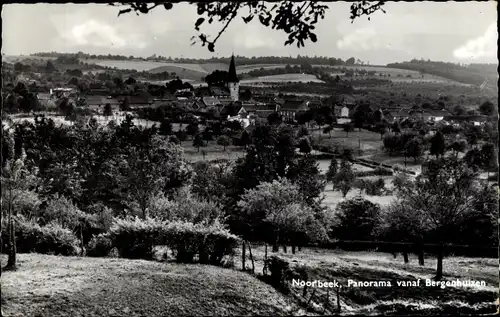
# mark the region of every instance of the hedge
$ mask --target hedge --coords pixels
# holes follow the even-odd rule
[[[234,251],[239,241],[238,237],[232,234],[219,223],[217,221],[212,224],[194,224],[190,222],[176,221],[163,221],[151,218],[144,220],[136,218],[132,219],[118,219],[109,231],[109,236],[113,247],[116,247],[120,256],[126,258],[131,258],[152,259],[153,255],[153,249],[155,245],[165,245],[173,251],[175,257],[178,262],[187,263],[195,262],[195,258],[201,263],[218,265],[222,265],[225,257],[234,255]]]
[[[16,217],[15,222],[15,231],[17,252],[22,253],[28,253],[33,252],[45,254],[51,254],[69,256],[79,254],[79,247],[80,242],[72,231],[63,227],[56,223],[50,223],[44,226],[41,226],[33,222],[27,221],[21,217]],[[2,230],[2,236],[3,250],[8,251],[9,232],[6,218],[1,221],[5,224]]]

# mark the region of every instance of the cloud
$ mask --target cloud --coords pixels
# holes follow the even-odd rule
[[[276,34],[265,34],[270,32],[268,29],[263,29],[264,27],[260,25],[254,24],[248,24],[245,28],[243,32],[234,35],[233,46],[248,49],[256,49],[261,48],[272,49],[276,48]]]
[[[497,54],[497,43],[498,35],[497,30],[496,23],[492,23],[487,29],[484,34],[478,37],[472,39],[468,41],[463,45],[453,51],[454,57],[462,60],[467,59],[473,60],[486,57],[487,58],[496,58]]]
[[[367,28],[362,28],[358,29],[337,41],[337,47],[341,50],[364,51],[380,49],[391,49],[391,43],[386,39],[378,34],[374,28],[369,27]]]
[[[115,29],[109,25],[93,20],[89,20],[82,24],[77,25],[70,29],[67,33],[63,34],[66,40],[73,41],[77,45],[86,45],[91,44],[95,46],[105,47],[111,45],[118,47],[124,47],[127,43],[126,39],[118,35]]]

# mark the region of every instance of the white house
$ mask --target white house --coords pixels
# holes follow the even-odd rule
[[[350,123],[351,122],[351,118],[349,118],[349,108],[345,105],[341,108],[340,112],[340,116],[337,119],[337,123],[340,124]]]
[[[228,115],[227,120],[228,121],[239,121],[243,128],[247,128],[250,124],[250,119],[245,118],[241,118],[239,115],[232,117]]]

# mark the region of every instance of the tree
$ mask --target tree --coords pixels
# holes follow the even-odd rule
[[[127,85],[131,85],[136,84],[137,81],[132,77],[130,77],[123,82]]]
[[[226,191],[226,185],[231,177],[231,166],[229,162],[219,162],[218,164],[214,164],[203,161],[193,164],[193,176],[191,188],[192,193],[197,194],[200,198],[205,200],[223,203],[225,201]]]
[[[295,164],[292,165],[287,176],[293,183],[297,185],[306,205],[317,211],[321,209],[320,203],[323,198],[321,196],[325,187],[325,182],[321,175],[318,162],[314,156],[306,154],[298,158]]]
[[[333,129],[333,126],[332,125],[328,125],[323,129],[323,133],[328,133],[329,135],[329,137],[331,137],[331,133]]]
[[[118,162],[123,171],[119,177],[120,191],[124,195],[123,200],[126,201],[130,209],[134,209],[134,205],[138,206],[142,217],[146,218],[148,209],[151,202],[151,198],[167,190],[172,186],[178,188],[183,186],[190,178],[190,174],[187,163],[184,159],[182,151],[180,147],[164,141],[157,136],[154,136],[148,140],[148,146],[144,148],[136,147],[129,147]]]
[[[460,115],[461,116],[466,114],[466,110],[464,106],[460,105],[455,105],[453,108],[452,112],[456,115]]]
[[[185,130],[181,129],[179,130],[175,133],[175,135],[181,143],[182,142],[183,142],[187,140],[188,135]]]
[[[329,167],[329,168],[326,174],[326,178],[327,182],[330,182],[334,180],[334,178],[338,171],[338,163],[336,158],[334,156],[331,161]]]
[[[406,157],[413,157],[415,163],[416,163],[418,158],[420,158],[423,154],[424,149],[422,143],[422,142],[419,138],[415,137],[414,137],[407,142],[404,147]]]
[[[186,128],[186,132],[189,136],[193,136],[199,133],[199,127],[197,123],[190,123]]]
[[[267,27],[278,30],[282,30],[289,36],[284,44],[289,45],[296,43],[299,48],[304,46],[304,41],[309,39],[313,42],[317,42],[317,36],[312,32],[316,23],[323,18],[326,10],[328,6],[312,2],[307,4],[307,6],[289,1],[281,1],[270,8],[270,4],[247,1],[246,2],[230,3],[221,3],[215,6],[208,3],[197,3],[197,12],[199,16],[195,23],[195,30],[200,32],[200,27],[207,21],[209,25],[214,21],[219,21],[224,24],[223,28],[218,32],[217,36],[212,37],[201,32],[198,36],[202,46],[206,46],[210,52],[214,52],[216,43],[232,21],[240,14],[244,22],[248,24],[258,15],[261,24]],[[381,10],[385,12],[382,8],[384,1],[378,1],[374,3],[360,1],[352,4],[350,10],[352,21],[356,18],[364,15],[368,16],[377,11]],[[156,3],[149,5],[146,3],[113,3],[110,5],[119,5],[126,4],[128,7],[119,11],[118,15],[125,14],[133,11],[139,14],[146,14],[160,5],[162,3]],[[167,2],[163,4],[164,9],[171,10],[176,3]],[[196,38],[192,36],[193,44],[196,43]]]
[[[249,100],[252,98],[252,94],[250,90],[249,89],[245,89],[240,95],[241,99],[244,100],[248,101]]]
[[[130,102],[128,97],[126,97],[121,101],[120,106],[120,110],[123,111],[129,111],[130,109]]]
[[[8,258],[6,266],[3,270],[16,270],[16,257],[17,253],[16,242],[16,232],[15,225],[19,204],[22,203],[24,198],[22,194],[25,191],[32,189],[36,184],[36,177],[29,172],[25,164],[26,160],[26,154],[23,148],[21,155],[17,158],[14,157],[14,150],[13,148],[9,150],[11,159],[7,160],[2,170],[2,205],[6,203],[8,222],[7,226],[9,234],[8,237]],[[11,139],[11,144],[15,143]]]
[[[103,114],[103,115],[107,117],[112,116],[113,113],[112,108],[110,103],[106,103],[104,107]]]
[[[397,133],[401,133],[401,128],[399,123],[398,122],[394,122],[391,128],[392,132]]]
[[[303,125],[310,121],[311,119],[310,112],[304,111],[300,111],[296,113],[295,118],[295,119],[299,125]]]
[[[373,113],[368,103],[362,103],[356,107],[352,116],[354,123],[355,127],[357,127],[360,131],[361,129],[365,123],[368,123],[372,117]]]
[[[338,172],[333,179],[333,189],[336,189],[342,192],[343,197],[346,197],[347,194],[353,186],[354,182],[356,178],[351,166],[348,162],[344,161],[340,168]]]
[[[227,71],[216,70],[211,73],[205,77],[205,82],[210,86],[224,87],[226,86],[228,82],[229,74]]]
[[[68,82],[67,84],[70,85],[78,86],[79,81],[78,80],[76,77],[72,77]]]
[[[277,112],[272,112],[267,118],[269,124],[275,124],[279,125],[282,121],[282,116]]]
[[[488,174],[491,169],[496,169],[497,171],[497,167],[498,159],[497,160],[498,150],[493,143],[486,143],[482,145],[481,150],[481,162],[482,167],[488,171]]]
[[[377,127],[377,129],[381,137],[381,141],[384,135],[387,131],[387,126],[384,124],[378,124]]]
[[[336,216],[338,223],[334,230],[334,234],[338,239],[347,240],[371,240],[374,238],[375,228],[378,226],[380,214],[380,206],[359,196],[340,202],[336,208],[337,211]]]
[[[308,154],[312,151],[312,148],[311,143],[308,137],[304,137],[300,139],[299,144],[299,150],[301,153]]]
[[[348,137],[348,133],[353,131],[353,127],[351,123],[346,123],[343,125],[343,129],[345,133],[346,131],[346,137]]]
[[[226,151],[226,147],[230,145],[231,144],[231,140],[229,136],[225,135],[222,135],[217,138],[217,144],[220,145],[221,145],[225,148],[222,150]]]
[[[443,158],[439,164],[431,164],[426,172],[417,177],[413,186],[409,188],[402,188],[398,193],[398,198],[409,214],[413,215],[419,221],[411,223],[426,233],[426,237],[439,245],[436,279],[441,279],[443,272],[443,245],[455,236],[458,232],[459,224],[463,224],[475,210],[474,206],[477,202],[477,186],[476,181],[477,173],[467,167],[465,163],[454,158]]]
[[[203,140],[208,141],[206,142],[214,140],[213,139],[213,131],[209,128],[208,127],[204,129],[202,133]]]
[[[251,138],[249,133],[245,130],[243,130],[243,131],[240,138],[240,146],[244,146],[246,148],[250,143],[251,145]]]
[[[306,127],[302,126],[301,126],[298,131],[298,133],[297,137],[299,138],[306,137],[310,135],[309,131]]]
[[[492,102],[488,101],[482,103],[479,108],[480,113],[487,116],[492,116],[495,112],[495,108]]]
[[[198,152],[199,152],[200,147],[206,146],[205,145],[205,143],[200,133],[196,134],[193,140],[193,146],[197,148]]]
[[[45,67],[45,71],[48,73],[52,73],[57,72],[57,69],[52,62],[52,61],[48,60]]]
[[[345,63],[347,64],[345,65],[354,65],[355,63],[355,59],[356,58],[352,57],[348,59],[347,59]]]
[[[302,197],[297,186],[286,179],[279,179],[272,182],[266,182],[259,184],[255,189],[246,190],[237,204],[242,213],[242,217],[246,220],[252,231],[267,227],[271,230],[273,236],[267,236],[267,241],[273,243],[273,251],[276,252],[280,243],[285,243],[290,239],[291,233],[301,230],[303,223],[311,214],[311,210],[302,204]]]
[[[467,141],[464,139],[457,139],[459,140],[454,140],[448,147],[448,149],[453,151],[455,152],[455,156],[458,157],[459,152],[465,152],[465,151],[467,148]]]
[[[444,137],[441,132],[437,131],[435,134],[431,139],[430,142],[431,142],[430,153],[431,155],[435,155],[437,157],[444,154],[445,150],[445,141]]]
[[[167,119],[163,119],[160,124],[159,131],[160,134],[163,135],[171,135],[173,130],[173,127],[171,122]]]

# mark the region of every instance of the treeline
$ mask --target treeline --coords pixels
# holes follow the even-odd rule
[[[190,63],[194,64],[201,63],[224,63],[229,64],[230,60],[230,57],[214,57],[206,59],[184,58],[176,58],[160,56],[155,55],[145,58],[131,56],[115,55],[109,54],[105,55],[97,54],[89,54],[81,52],[75,53],[44,52],[31,54],[32,56],[47,57],[55,57],[68,56],[83,59],[119,60],[131,60],[158,61],[184,63]],[[296,57],[286,56],[271,56],[247,57],[238,55],[234,57],[237,65],[273,64],[300,64],[306,62],[313,64],[317,64],[334,66],[339,65],[345,65],[346,62],[338,58],[322,56],[319,57],[315,56],[313,57],[297,55]]]

